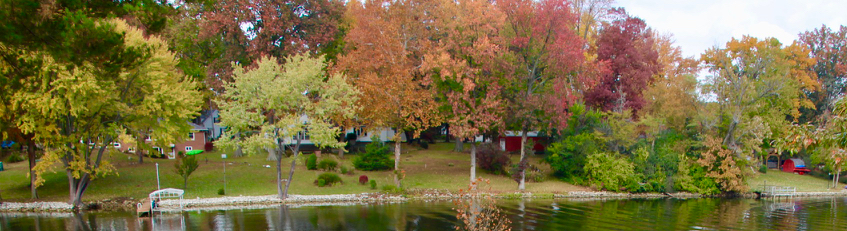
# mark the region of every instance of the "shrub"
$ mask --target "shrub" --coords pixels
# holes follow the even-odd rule
[[[386,193],[400,193],[403,191],[402,188],[398,188],[394,185],[392,185],[388,184],[390,185],[385,185],[382,187],[382,191]]]
[[[317,166],[320,169],[326,171],[335,171],[338,165],[338,162],[334,160],[330,159],[324,159],[319,162]]]
[[[308,170],[316,170],[317,168],[317,156],[313,154],[314,155],[309,155],[306,161],[306,166]]]
[[[367,176],[365,175],[361,175],[359,178],[359,182],[361,185],[365,185],[369,180]],[[375,181],[374,182],[375,184]]]
[[[216,193],[219,195],[225,195],[225,190],[223,188],[219,188],[218,192]]]
[[[323,173],[318,176],[318,178],[315,182],[315,184],[321,187],[327,186],[331,186],[336,183],[342,183],[341,179],[337,174],[333,173]],[[323,181],[323,185],[321,185],[321,181]]]
[[[425,141],[419,140],[419,144],[422,149],[428,149],[429,147],[429,143]]]
[[[519,183],[521,179],[521,174],[520,176],[521,171],[526,170],[529,164],[528,163],[528,158],[525,158],[525,159],[517,164],[512,164],[512,167],[510,171],[511,172],[511,176],[513,180]]]
[[[477,163],[480,168],[494,174],[506,174],[506,166],[509,166],[511,161],[507,153],[500,149],[499,145],[492,143],[484,143],[486,144],[479,145],[476,149],[476,153]]]
[[[602,148],[605,144],[601,137],[594,133],[583,133],[564,137],[561,141],[551,144],[548,149],[548,154],[543,161],[551,166],[554,176],[575,183],[574,181],[584,177],[583,165],[585,167],[586,157],[590,154],[600,152]]]
[[[341,173],[343,174],[352,175],[354,173],[352,168],[349,167],[344,165],[341,165],[340,168]]]
[[[16,152],[12,152],[10,156],[7,158],[7,162],[12,163],[22,162],[22,161],[26,160],[23,156]]]
[[[620,157],[616,154],[602,152],[589,155],[584,170],[588,177],[589,184],[597,189],[614,191],[616,192],[624,190],[636,190],[638,180],[635,174],[634,168],[634,164],[627,160]]]
[[[392,162],[389,156],[389,147],[380,142],[378,138],[374,137],[371,143],[365,147],[365,152],[354,158],[353,163],[356,169],[368,171],[385,170],[392,169]]]
[[[761,165],[759,169],[759,172],[763,173],[767,173],[768,167],[767,169],[767,165]]]
[[[375,189],[377,188],[377,184],[375,180],[371,180],[369,181],[371,189]]]

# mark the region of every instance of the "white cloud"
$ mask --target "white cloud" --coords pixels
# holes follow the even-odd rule
[[[785,44],[789,44],[796,39],[798,34],[819,27],[824,24],[830,27],[837,27],[841,25],[847,25],[847,16],[843,12],[847,7],[847,1],[839,0],[806,0],[802,1],[788,0],[721,0],[707,1],[663,0],[618,0],[617,6],[625,7],[629,14],[642,18],[651,27],[663,33],[672,33],[678,45],[686,56],[697,56],[708,48],[715,46],[722,46],[733,37],[738,38],[744,35],[748,35],[761,38],[768,37],[775,37]]]

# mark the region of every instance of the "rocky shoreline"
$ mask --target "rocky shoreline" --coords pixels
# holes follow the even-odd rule
[[[351,205],[380,203],[398,203],[412,200],[429,201],[457,199],[463,196],[460,194],[456,194],[445,191],[434,190],[403,195],[375,193],[349,194],[319,195],[291,195],[285,200],[279,200],[276,195],[256,196],[242,196],[186,199],[180,200],[169,199],[160,202],[160,210],[165,211],[181,211],[235,209],[248,207],[253,208],[267,208],[285,204],[299,207],[304,206]],[[699,194],[687,193],[661,194],[657,193],[624,193],[604,192],[576,191],[565,194],[523,193],[502,193],[493,196],[502,199],[517,199],[521,198],[589,200],[598,199],[658,199],[669,198],[688,199],[705,197]],[[0,207],[0,212],[69,212],[73,209],[70,204],[63,202],[31,202],[27,203],[11,202],[1,202]],[[117,200],[106,200],[89,203],[86,210],[124,211],[134,211],[136,205],[139,201],[132,198],[125,198]],[[797,192],[794,197],[842,197],[847,196],[847,190],[839,192]],[[750,193],[739,196],[746,198],[757,198],[757,194]]]

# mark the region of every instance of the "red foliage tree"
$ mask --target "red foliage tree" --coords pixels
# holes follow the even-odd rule
[[[496,3],[506,16],[505,41],[509,51],[504,58],[510,62],[505,70],[509,79],[504,95],[508,101],[509,123],[513,129],[522,131],[522,147],[526,142],[526,135],[528,131],[537,129],[558,115],[564,113],[586,87],[591,85],[585,70],[584,54],[585,42],[574,32],[576,16],[568,0],[507,0]],[[519,189],[524,190],[524,180],[520,180]],[[556,84],[558,90],[552,90]],[[520,155],[525,158],[523,150]]]
[[[626,109],[631,109],[634,115],[646,104],[642,96],[644,90],[660,70],[658,62],[658,53],[654,47],[654,41],[653,34],[642,19],[628,15],[623,8],[612,9],[612,16],[616,19],[610,23],[606,23],[600,33],[597,43],[597,51],[598,59],[608,63],[609,71],[601,76],[600,83],[585,94],[587,104],[607,111],[611,110],[622,111]]]
[[[200,40],[207,43],[211,42],[224,48],[218,57],[214,57],[208,61],[207,73],[211,82],[206,83],[216,88],[220,86],[220,79],[228,80],[232,69],[231,63],[235,62],[241,65],[250,65],[254,60],[264,56],[273,56],[279,60],[283,60],[290,55],[304,52],[314,54],[327,52],[334,53],[328,49],[337,49],[341,36],[339,28],[345,11],[344,3],[340,1],[324,0],[293,0],[289,1],[267,0],[235,0],[231,1],[219,1],[199,7],[204,8],[198,13],[200,18]]]

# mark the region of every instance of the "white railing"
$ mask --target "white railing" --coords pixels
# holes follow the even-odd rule
[[[762,192],[763,196],[772,197],[793,197],[796,193],[796,188],[794,187],[780,186],[765,186]]]

